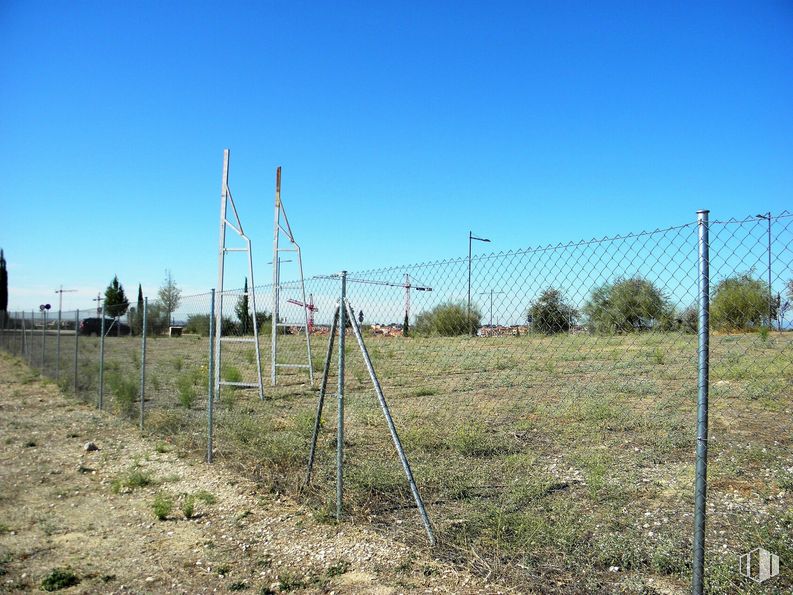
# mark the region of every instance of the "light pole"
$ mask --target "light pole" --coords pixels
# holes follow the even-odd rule
[[[766,214],[759,214],[755,215],[760,219],[767,220],[768,224],[767,232],[768,236],[768,317],[768,323],[769,329],[772,328],[772,311],[773,307],[772,286],[771,288],[772,282],[772,246],[771,223],[772,223],[771,212],[770,211]]]
[[[493,325],[493,294],[502,294],[505,292],[499,291],[495,291],[491,289],[487,292],[482,292],[478,295],[490,295],[490,320],[489,325],[492,329]]]
[[[468,281],[467,304],[467,323],[468,321],[470,335],[473,336],[474,333],[470,315],[471,311],[471,273],[472,251],[472,241],[475,240],[488,243],[492,241],[489,239],[477,237],[472,235],[472,231],[469,230],[468,255]]]

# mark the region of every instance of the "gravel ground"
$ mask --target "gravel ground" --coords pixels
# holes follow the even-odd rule
[[[257,486],[217,464],[211,465],[181,455],[169,445],[141,435],[130,425],[63,396],[54,384],[38,379],[21,361],[2,352],[0,364],[0,592],[36,592],[56,568],[67,571],[61,577],[74,576],[80,582],[61,591],[67,593],[201,593],[214,592],[395,593],[499,593],[507,591],[432,558],[429,551],[415,551],[359,526],[321,524],[305,509],[285,497],[257,491]],[[157,498],[174,503],[162,521],[155,516],[153,505]],[[87,451],[86,443],[93,442],[99,450]]]

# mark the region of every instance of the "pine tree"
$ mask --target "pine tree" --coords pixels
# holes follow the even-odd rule
[[[252,318],[249,309],[248,287],[247,276],[245,280],[243,293],[240,297],[235,307],[235,312],[240,322],[240,330],[241,334],[246,335],[251,331],[252,325]]]
[[[105,291],[105,314],[114,318],[122,316],[126,313],[129,307],[129,303],[124,291],[123,285],[120,284],[117,276],[115,276]]]
[[[0,249],[0,315],[2,318],[2,323],[5,324],[7,318],[8,296],[8,279],[6,263],[2,249]]]
[[[406,313],[404,318],[402,330],[404,338],[405,337],[409,336],[409,318],[407,313]]]

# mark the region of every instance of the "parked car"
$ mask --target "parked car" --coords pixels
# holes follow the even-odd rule
[[[127,336],[131,334],[131,330],[129,326],[112,318],[105,318],[105,336]],[[101,318],[85,318],[80,323],[79,331],[81,335],[99,336],[101,332],[101,326],[102,322]]]

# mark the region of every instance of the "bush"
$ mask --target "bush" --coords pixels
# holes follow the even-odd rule
[[[189,315],[183,332],[197,334],[201,336],[208,336],[209,332],[210,314],[199,314],[195,315]],[[228,317],[223,317],[222,322],[222,335],[233,335],[239,333],[239,324]],[[259,313],[257,318],[262,315]]]
[[[578,311],[570,305],[566,303],[561,292],[553,288],[549,288],[542,292],[538,299],[530,305],[527,317],[534,331],[546,334],[551,334],[567,332],[578,317]]]
[[[469,317],[466,303],[458,303],[448,302],[439,305],[427,312],[423,312],[417,316],[414,326],[415,333],[423,335],[455,336],[468,334],[477,330],[481,325],[481,315],[478,309],[472,304]]]
[[[209,332],[210,318],[210,314],[201,314],[197,315],[188,315],[184,330],[185,333],[196,334],[202,336],[208,336]]]
[[[64,568],[56,568],[49,573],[42,581],[40,586],[43,591],[50,592],[69,588],[78,584],[81,582],[79,578],[69,567]]]
[[[613,283],[607,283],[593,290],[590,300],[583,309],[592,330],[603,333],[616,333],[652,329],[668,330],[672,328],[673,314],[674,310],[662,292],[651,282],[638,277],[627,279],[619,279]]]
[[[681,330],[687,333],[698,333],[699,315],[698,306],[689,306],[683,310],[679,318],[680,330]]]
[[[146,323],[148,336],[164,334],[168,329],[169,325],[168,314],[167,310],[158,302],[149,302],[147,309],[147,318]]]
[[[711,301],[711,322],[714,328],[722,330],[750,330],[759,328],[768,317],[769,301],[769,290],[766,282],[753,278],[747,273],[722,280],[717,285]],[[772,318],[776,315],[772,311]]]
[[[157,494],[152,507],[155,517],[159,520],[164,522],[171,513],[173,508],[173,501],[162,494]]]
[[[179,401],[181,405],[187,409],[191,409],[196,399],[196,389],[194,383],[194,373],[186,373],[179,376],[176,383],[179,395]]]
[[[128,378],[116,371],[112,371],[107,374],[107,383],[110,390],[114,395],[120,410],[125,413],[130,413],[139,397],[139,384],[137,380]]]

